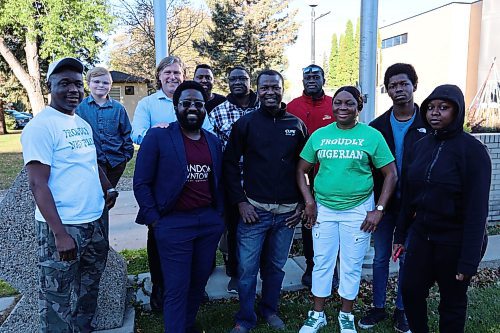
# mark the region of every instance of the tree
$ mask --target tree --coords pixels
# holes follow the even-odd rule
[[[359,72],[360,28],[360,22],[358,18],[355,32],[351,21],[347,21],[345,32],[341,34],[340,39],[337,44],[337,37],[334,33],[332,37],[332,45],[330,54],[329,71],[329,80],[330,87],[338,87],[346,85],[356,85],[359,79]]]
[[[328,87],[337,87],[336,82],[336,78],[338,71],[339,48],[337,35],[334,33],[332,37],[331,48],[329,60],[329,66],[327,82],[326,83]]]
[[[119,15],[122,22],[126,27],[126,33],[120,34],[115,40],[116,46],[111,54],[111,67],[117,70],[148,78],[154,82],[156,62],[155,55],[155,34],[153,4],[153,0],[119,0],[121,9]],[[194,8],[189,0],[169,0],[167,4],[168,53],[178,56],[190,67],[194,67],[200,60],[197,54],[192,48],[191,42],[196,38],[200,37],[204,28],[208,15],[204,10]]]
[[[286,65],[284,54],[284,47],[295,43],[297,36],[298,26],[294,19],[298,11],[287,11],[289,0],[224,0],[216,2],[210,2],[212,27],[208,29],[206,36],[200,42],[194,41],[193,45],[200,55],[209,58],[216,76],[220,77],[226,73],[227,69],[235,65],[242,65],[252,72],[266,68],[274,68],[282,71]]]
[[[64,56],[76,56],[88,64],[96,63],[96,55],[103,43],[97,34],[108,32],[112,19],[108,12],[105,0],[0,0],[1,5],[0,10],[0,53],[5,63],[19,81],[27,93],[31,107],[34,113],[39,112],[45,104],[42,88],[42,78],[41,69],[45,74],[48,61]]]

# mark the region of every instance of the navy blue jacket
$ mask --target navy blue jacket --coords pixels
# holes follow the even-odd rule
[[[178,122],[174,122],[167,128],[150,128],[143,140],[137,157],[133,182],[134,194],[139,206],[139,212],[135,223],[149,225],[171,212],[177,201],[183,189],[188,176],[186,154],[180,126]],[[222,149],[219,139],[214,135],[202,129],[208,144],[212,158],[213,170],[211,180],[211,185],[214,208],[222,215],[223,209],[223,191],[221,183],[222,167]]]

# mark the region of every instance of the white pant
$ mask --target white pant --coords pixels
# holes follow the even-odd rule
[[[339,294],[343,299],[354,300],[358,293],[361,276],[363,260],[370,242],[370,233],[362,231],[360,227],[364,220],[367,212],[374,209],[374,199],[372,194],[369,199],[359,206],[345,211],[333,210],[318,203],[318,219],[312,230],[314,254],[314,267],[312,275],[312,294],[318,297],[327,297],[331,295],[333,274],[340,246],[340,277]]]

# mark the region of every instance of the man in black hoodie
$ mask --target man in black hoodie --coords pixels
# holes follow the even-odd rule
[[[426,135],[427,131],[419,113],[418,105],[414,103],[413,94],[417,90],[418,77],[413,66],[409,64],[397,63],[390,66],[386,71],[384,77],[384,84],[388,94],[394,104],[390,109],[369,124],[381,132],[394,156],[398,172],[398,180],[405,176],[407,165],[407,160],[414,143]],[[395,193],[384,210],[385,214],[373,235],[375,254],[373,264],[373,308],[357,323],[361,329],[370,329],[388,316],[385,310],[386,292],[389,274],[389,262],[391,254],[393,235],[400,206],[400,201],[402,190],[401,181],[398,181]],[[403,277],[402,268],[405,257],[400,257],[400,269],[395,309],[393,317],[395,331],[403,333],[410,332],[404,312],[400,285]],[[374,186],[375,198],[377,201],[380,195],[384,178],[380,171],[374,170]]]
[[[465,112],[464,95],[456,85],[443,85],[437,87],[422,104],[420,113],[425,123],[432,127],[432,133],[416,143],[410,157],[405,180],[405,190],[401,204],[402,208],[398,220],[395,234],[393,254],[400,250],[408,237],[402,286],[403,300],[410,328],[413,333],[429,333],[427,322],[427,298],[432,285],[437,282],[440,294],[439,312],[440,316],[439,329],[441,333],[457,333],[464,332],[467,304],[467,291],[471,278],[476,272],[487,243],[486,226],[491,178],[491,161],[486,147],[478,140],[463,131]]]
[[[283,269],[293,237],[295,225],[299,222],[299,218],[303,208],[301,195],[295,180],[295,174],[300,152],[307,139],[307,131],[304,123],[296,117],[286,112],[286,105],[282,103],[283,81],[281,74],[273,70],[267,70],[260,73],[257,79],[257,91],[262,105],[257,111],[244,115],[234,124],[224,157],[224,174],[231,203],[238,206],[241,217],[237,227],[237,248],[239,261],[238,272],[239,278],[238,289],[240,304],[240,309],[236,316],[236,325],[230,333],[245,333],[254,328],[257,322],[254,306],[256,293],[257,275],[259,267],[262,280],[262,298],[259,305],[259,313],[271,327],[282,330],[286,326],[278,316],[278,304],[284,273]],[[240,169],[240,161],[243,156],[243,178]]]

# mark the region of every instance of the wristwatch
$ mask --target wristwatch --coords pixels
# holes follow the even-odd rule
[[[384,212],[384,206],[382,205],[376,205],[376,210],[379,211]]]
[[[115,188],[111,188],[107,190],[107,195],[114,193],[116,193],[117,198],[119,194],[118,190],[115,189]]]

